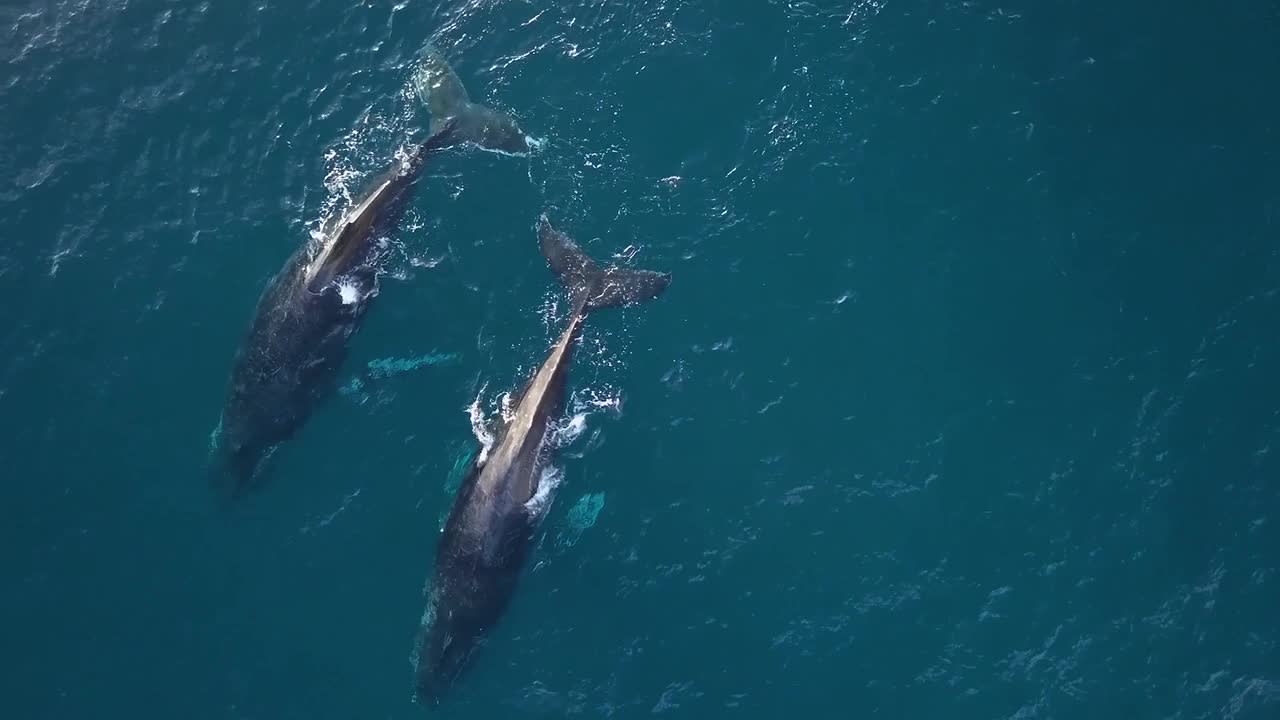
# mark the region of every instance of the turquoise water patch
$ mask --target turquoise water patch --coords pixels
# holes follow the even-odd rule
[[[566,526],[559,536],[558,544],[563,547],[569,547],[575,545],[586,530],[593,527],[605,505],[605,492],[587,494],[579,498],[569,511],[566,520]]]
[[[369,361],[366,365],[366,373],[353,376],[347,383],[339,388],[340,394],[347,396],[360,396],[368,389],[366,379],[380,380],[409,372],[422,368],[441,364],[457,360],[460,356],[456,353],[433,353],[413,357],[403,358],[381,358]]]
[[[467,444],[454,452],[454,461],[447,475],[443,488],[447,501],[441,503],[437,518],[438,526],[443,529],[453,505],[453,500],[477,452],[477,448],[471,444]]]
[[[220,416],[218,423],[214,429],[210,432],[208,442],[208,449],[211,453],[218,448],[223,429],[223,420]]]
[[[387,358],[368,361],[367,366],[370,377],[379,379],[401,374],[425,367],[452,361],[459,358],[458,353],[428,353],[420,356],[408,358]]]
[[[471,460],[475,457],[476,451],[475,447],[466,447],[456,457],[453,465],[447,477],[444,488],[447,495],[451,497],[456,493],[470,465]]]
[[[361,393],[364,388],[364,383],[360,377],[352,377],[348,383],[339,388],[340,395],[353,395]]]

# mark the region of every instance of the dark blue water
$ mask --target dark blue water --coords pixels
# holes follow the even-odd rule
[[[442,715],[453,717],[1275,718],[1280,715],[1280,375],[1280,11],[1274,3],[936,2],[539,2],[177,3],[154,0],[16,0],[0,10],[0,478],[0,714],[15,718],[415,718],[409,661],[436,539],[461,463],[476,445],[466,410],[489,411],[539,363],[563,316],[559,290],[536,250],[533,222],[546,209],[590,251],[673,273],[672,289],[655,304],[591,317],[567,413],[582,425],[517,599]],[[279,469],[264,490],[230,510],[217,504],[204,474],[232,360],[263,286],[289,254],[428,120],[408,88],[415,57],[430,39],[446,51],[475,98],[512,112],[546,146],[529,160],[461,150],[440,157],[429,170],[335,397],[273,460]],[[373,383],[348,384],[374,362]]]

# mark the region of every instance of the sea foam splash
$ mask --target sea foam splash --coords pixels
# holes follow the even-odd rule
[[[344,280],[337,283],[337,289],[343,305],[352,305],[358,302],[362,299],[359,288],[351,280]]]
[[[553,464],[548,463],[542,470],[538,482],[537,489],[533,497],[524,504],[531,517],[541,519],[549,508],[554,497],[555,490],[560,486],[564,476],[563,470]]]
[[[477,458],[477,463],[482,463],[487,460],[488,454],[495,441],[495,436],[488,428],[485,422],[485,415],[481,406],[481,400],[487,387],[487,383],[481,387],[472,403],[466,409],[474,436],[482,446]]]

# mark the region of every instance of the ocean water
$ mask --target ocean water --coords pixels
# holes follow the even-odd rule
[[[1280,155],[1280,10],[1274,2],[1193,3],[834,0],[167,2],[160,0],[11,0],[0,8],[0,649],[0,714],[7,718],[417,718],[409,658],[441,521],[476,441],[469,413],[486,414],[538,364],[563,318],[564,301],[537,250],[532,224],[543,210],[594,254],[673,273],[671,289],[657,303],[591,317],[574,378],[562,478],[514,604],[439,716],[481,718],[639,717],[1280,718]],[[428,120],[408,89],[414,59],[429,40],[444,50],[476,99],[512,112],[544,148],[527,160],[462,149],[432,162],[334,398],[272,459],[278,470],[262,491],[229,508],[217,503],[204,474],[232,360],[262,288],[283,260]]]

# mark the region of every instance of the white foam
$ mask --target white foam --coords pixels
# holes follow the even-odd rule
[[[344,305],[351,305],[357,303],[361,298],[360,291],[358,287],[348,279],[338,282],[337,287],[341,300]]]
[[[622,262],[629,262],[633,260],[640,248],[634,245],[628,245],[622,250],[613,254],[613,258]]]
[[[560,485],[563,478],[563,471],[554,465],[548,464],[542,468],[538,483],[537,489],[533,497],[525,503],[525,507],[532,517],[536,519],[541,518],[549,507],[553,498],[554,490]]]
[[[605,410],[616,413],[621,411],[622,396],[615,390],[601,390],[594,388],[584,388],[574,393],[572,399],[572,407],[576,410],[586,409]]]
[[[509,423],[513,421],[515,417],[515,410],[512,403],[512,397],[510,392],[504,392],[500,397],[500,410],[502,419],[504,423]]]
[[[48,273],[48,277],[55,277],[59,270],[62,260],[71,253],[71,249],[65,248],[58,251],[51,256],[51,262],[50,269]]]
[[[581,412],[574,415],[565,423],[556,429],[552,437],[552,444],[557,447],[565,447],[570,445],[580,437],[586,428],[586,422],[587,414]]]
[[[579,440],[588,429],[588,418],[602,411],[615,415],[620,413],[622,400],[621,395],[614,392],[592,388],[586,388],[574,392],[569,403],[570,416],[564,421],[553,426],[547,439],[550,446],[559,449],[567,448]],[[592,437],[598,436],[600,431],[596,429]]]
[[[429,257],[425,258],[414,256],[409,257],[409,263],[412,267],[432,269],[440,265],[446,256],[442,255],[433,259]]]
[[[211,453],[219,447],[221,438],[223,431],[224,418],[220,416],[217,426],[213,430],[210,434],[209,439],[209,446],[208,448]]]
[[[544,141],[534,139],[530,136],[525,136],[526,145],[531,149],[526,152],[513,152],[493,147],[486,146],[472,141],[468,141],[468,145],[480,151],[508,157],[523,158],[528,157],[542,147]]]
[[[487,460],[487,456],[493,445],[495,440],[493,433],[489,431],[484,422],[484,414],[481,408],[480,402],[487,384],[481,388],[473,402],[468,406],[467,411],[473,434],[482,446],[477,458],[477,464],[481,464]]]

